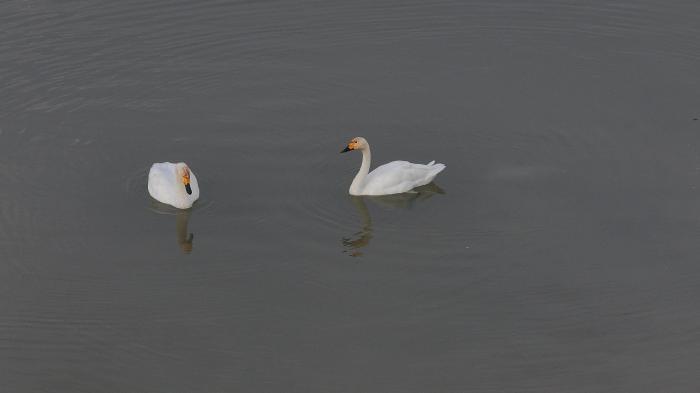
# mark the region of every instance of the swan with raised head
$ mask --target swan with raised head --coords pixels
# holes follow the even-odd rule
[[[366,139],[358,137],[352,139],[341,153],[360,149],[363,155],[362,164],[349,189],[349,195],[386,195],[403,193],[431,182],[441,171],[445,169],[445,165],[434,161],[427,164],[416,164],[405,161],[394,161],[380,166],[369,172],[371,161],[370,147]]]
[[[164,162],[162,163],[154,163],[150,169],[148,180],[148,190],[150,195],[155,199],[162,203],[170,205],[179,209],[188,209],[199,197],[200,193],[196,176],[186,164],[182,162],[176,163]]]

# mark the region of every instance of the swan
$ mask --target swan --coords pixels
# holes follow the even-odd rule
[[[359,149],[363,155],[362,164],[349,189],[349,195],[385,195],[403,193],[431,182],[446,166],[440,163],[431,162],[425,165],[412,163],[405,161],[394,161],[380,166],[369,172],[371,161],[370,147],[366,139],[358,137],[352,139],[341,153]]]
[[[149,193],[152,197],[160,202],[170,205],[179,209],[189,209],[198,198],[200,194],[197,179],[195,175],[185,163],[181,162],[177,163],[164,162],[162,163],[154,163],[150,168],[148,180],[148,189]]]

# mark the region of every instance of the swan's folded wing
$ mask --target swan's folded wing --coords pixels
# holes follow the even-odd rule
[[[148,191],[153,198],[164,203],[169,203],[170,200],[169,193],[172,187],[171,181],[168,179],[174,179],[174,173],[172,168],[164,163],[154,163],[149,171],[148,182]]]
[[[378,167],[369,173],[365,181],[364,192],[369,195],[373,195],[393,194],[407,192],[414,188],[430,183],[435,177],[440,172],[446,167],[442,164],[434,164],[434,161],[427,165],[421,164],[416,164],[405,161],[394,161]]]
[[[191,169],[190,172],[190,180],[193,193],[192,193],[191,197],[193,201],[195,201],[199,198],[200,194],[200,191],[197,178],[193,171]]]

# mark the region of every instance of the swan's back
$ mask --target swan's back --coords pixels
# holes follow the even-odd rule
[[[174,181],[175,177],[175,168],[174,164],[168,163],[154,163],[150,169],[148,179],[148,190],[150,195],[155,199],[164,203],[171,204],[171,200],[175,190],[174,189],[175,185]]]
[[[406,192],[423,185],[430,183],[446,166],[443,164],[432,161],[427,164],[417,164],[404,161],[393,161],[378,167],[368,174],[364,182],[362,195],[379,195],[396,194]]]

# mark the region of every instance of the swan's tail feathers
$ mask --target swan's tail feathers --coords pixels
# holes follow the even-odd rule
[[[435,164],[435,160],[433,160],[428,163],[426,165],[430,166],[434,164]]]
[[[447,167],[444,164],[440,163],[435,164],[435,161],[431,161],[427,166],[428,166],[430,170],[429,175],[427,179],[427,183],[426,184],[430,182],[442,171]]]
[[[434,169],[435,176],[436,175],[446,168],[446,165],[439,163],[436,164],[435,161],[432,161],[428,164],[427,165]]]

